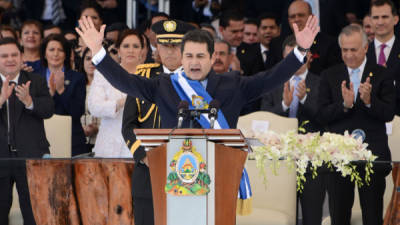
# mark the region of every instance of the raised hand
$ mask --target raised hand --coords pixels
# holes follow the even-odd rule
[[[293,97],[294,87],[290,87],[289,81],[287,81],[284,85],[283,97],[283,101],[285,105],[285,106],[290,107],[291,101],[292,103]]]
[[[0,96],[0,105],[1,107],[8,98],[9,98],[12,93],[13,89],[14,89],[15,85],[14,83],[10,85],[9,84],[9,77],[7,76],[5,80],[3,82],[1,91]]]
[[[353,84],[354,83],[350,82],[350,88],[347,88],[346,85],[346,81],[343,81],[341,85],[342,95],[344,102],[346,108],[351,108],[354,102],[354,91]]]
[[[15,89],[17,98],[23,103],[24,103],[25,107],[29,107],[32,103],[32,99],[29,92],[30,85],[31,81],[28,81],[27,83],[20,85],[18,85]]]
[[[370,82],[370,78],[368,77],[365,82],[360,84],[359,88],[360,98],[364,103],[366,105],[372,104],[371,103],[371,94],[372,86]]]
[[[79,27],[75,28],[76,31],[80,36],[84,42],[88,47],[91,51],[93,56],[94,55],[96,54],[101,50],[102,46],[102,42],[104,38],[105,25],[103,24],[100,29],[100,31],[98,31],[95,27],[91,18],[89,17],[81,17],[78,22],[79,22]]]
[[[312,15],[310,15],[303,30],[299,31],[297,24],[293,23],[293,28],[296,39],[297,44],[301,47],[305,49],[309,49],[311,47],[316,36],[320,30],[320,28],[318,25],[318,20],[316,16]]]

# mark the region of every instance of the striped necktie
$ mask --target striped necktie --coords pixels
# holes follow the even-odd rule
[[[66,17],[64,11],[62,7],[62,3],[61,0],[53,0],[52,3],[51,7],[52,9],[52,16],[53,24],[56,25],[60,24]]]

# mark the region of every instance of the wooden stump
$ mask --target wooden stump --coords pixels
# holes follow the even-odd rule
[[[124,161],[112,159],[80,159],[74,161],[75,183],[77,198],[83,225],[111,225],[115,224],[124,225],[133,225],[133,213],[131,189],[131,176],[133,169],[133,161]]]
[[[80,224],[75,197],[73,192],[71,160],[27,160],[26,163],[27,173],[31,202],[35,220],[37,224],[44,225],[78,225]]]
[[[27,160],[26,163],[28,183],[29,187],[32,206],[35,219],[38,225],[101,225],[134,225],[131,189],[131,176],[133,169],[133,160],[109,159],[82,159],[72,160],[44,159],[42,160]]]
[[[384,225],[400,225],[400,214],[398,213],[400,209],[400,195],[398,189],[399,187],[400,189],[400,167],[399,163],[395,163],[393,164],[392,175],[394,187],[392,197],[386,212],[384,219]]]

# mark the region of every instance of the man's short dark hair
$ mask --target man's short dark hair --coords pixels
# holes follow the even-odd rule
[[[85,0],[87,1],[83,1],[80,8],[80,12],[79,16],[81,17],[83,12],[87,9],[91,9],[95,10],[101,20],[103,21],[103,17],[104,17],[103,13],[103,9],[102,8],[96,1],[90,0]]]
[[[254,25],[258,27],[259,25],[258,21],[256,20],[258,19],[252,18],[247,18],[244,23],[245,24],[249,24]]]
[[[21,53],[23,53],[23,49],[21,45],[20,45],[16,39],[9,37],[5,37],[7,38],[0,38],[0,46],[8,44],[12,44],[16,45],[16,46]]]
[[[181,51],[183,53],[186,42],[205,43],[207,44],[207,51],[209,52],[210,56],[211,57],[214,51],[214,41],[212,36],[208,31],[197,29],[193,30],[192,30],[185,34],[182,40]]]
[[[261,24],[262,20],[269,19],[270,19],[274,20],[277,26],[279,27],[280,25],[280,20],[279,20],[277,15],[273,13],[263,13],[257,18],[258,28]]]
[[[295,47],[297,44],[296,39],[294,35],[289,35],[284,41],[282,45],[282,55],[283,53],[284,52],[286,47]]]
[[[18,39],[17,33],[16,32],[14,28],[8,25],[1,25],[0,28],[0,35],[1,37],[1,32],[3,31],[7,31],[11,32],[14,38],[14,39]]]
[[[398,15],[397,9],[396,8],[394,4],[391,0],[374,0],[376,1],[371,1],[370,10],[369,14],[371,14],[372,8],[373,6],[378,7],[386,5],[390,6],[393,17],[394,16]]]
[[[231,20],[234,21],[240,21],[244,20],[244,15],[240,12],[236,10],[225,10],[227,11],[223,11],[220,17],[219,22],[219,26],[225,28],[230,25],[229,24]]]
[[[151,27],[152,23],[153,18],[158,17],[165,17],[168,21],[170,18],[171,17],[167,14],[163,12],[159,12],[152,14],[152,15],[149,21],[150,21],[150,25]]]
[[[215,32],[217,31],[215,29],[211,24],[207,23],[201,23],[200,26],[200,28],[204,28],[202,27],[207,28],[208,28],[214,31]]]

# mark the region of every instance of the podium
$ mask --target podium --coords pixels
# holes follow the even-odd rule
[[[136,129],[134,131],[138,139],[140,139],[147,152],[152,186],[155,225],[227,225],[236,225],[236,208],[239,186],[247,154],[248,147],[240,130],[234,129],[215,130],[210,129]],[[180,165],[184,166],[197,160],[187,158],[183,161],[185,152],[189,147],[193,149],[194,154],[203,160],[206,166],[200,163],[200,167],[193,166],[193,170],[205,168],[204,174],[208,174],[210,182],[207,186],[203,181],[195,188],[201,194],[197,195],[184,195],[192,190],[181,186],[175,186],[170,182],[171,174],[177,174],[171,170],[176,167],[178,176],[184,181],[196,176],[194,172],[187,173],[180,169]],[[201,191],[208,189],[208,195]]]

